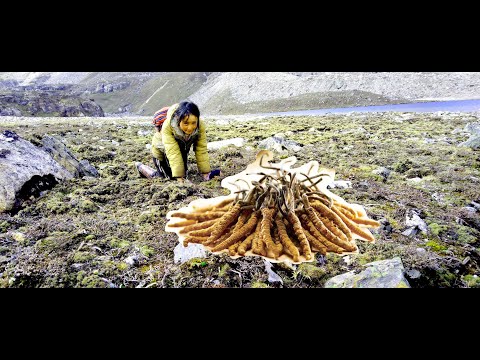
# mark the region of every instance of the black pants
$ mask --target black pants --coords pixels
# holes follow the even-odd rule
[[[163,154],[163,160],[159,160],[155,157],[151,158],[153,159],[153,163],[157,169],[158,175],[159,176],[171,179],[173,179],[172,174],[172,167],[171,169],[170,164],[168,161],[167,155]],[[182,152],[183,164],[185,168],[185,177],[186,179],[188,174],[187,161],[187,154]]]
[[[167,158],[165,157],[163,161],[158,160],[157,158],[153,157],[153,162],[157,171],[157,176],[172,179],[172,172]]]

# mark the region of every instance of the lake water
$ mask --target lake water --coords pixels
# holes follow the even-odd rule
[[[367,106],[358,107],[338,108],[293,111],[283,112],[263,113],[260,115],[318,115],[332,113],[366,112],[385,112],[389,111],[396,112],[436,112],[440,111],[457,112],[480,112],[480,99],[476,99],[472,100],[465,100],[443,101],[427,102],[404,104],[387,105]]]

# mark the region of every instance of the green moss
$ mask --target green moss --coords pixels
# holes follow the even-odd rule
[[[29,241],[23,233],[19,232],[16,232],[12,233],[12,238],[16,241],[21,245],[26,245],[30,242]]]
[[[406,172],[413,167],[413,164],[411,160],[407,159],[406,160],[402,160],[395,163],[393,167],[393,170],[399,173],[403,173],[402,174]]]
[[[480,277],[476,275],[464,275],[463,277],[462,275],[462,280],[464,280],[468,288],[480,288]]]
[[[439,225],[436,223],[430,223],[428,226],[428,227],[433,235],[437,236],[448,229],[448,226],[444,225]]]
[[[81,281],[81,286],[87,288],[105,288],[105,282],[100,278],[98,274],[93,274],[91,275],[85,276]]]
[[[139,269],[141,273],[146,273],[152,270],[152,266],[150,265],[142,265],[144,266],[140,266]]]
[[[193,258],[186,262],[186,266],[190,269],[200,267],[204,267],[208,265],[207,261],[205,259],[199,258]]]
[[[461,225],[456,225],[455,229],[458,237],[458,243],[463,244],[473,244],[477,242],[479,238],[480,234],[479,235],[477,231],[477,235],[472,234],[473,230],[471,228]]]
[[[89,236],[88,234],[85,238],[86,241],[94,240],[95,239],[95,235],[91,234]]]
[[[437,273],[439,277],[438,280],[438,286],[441,287],[452,287],[453,285],[457,280],[457,276],[453,273],[447,270],[443,269]]]
[[[224,263],[220,269],[219,269],[218,273],[218,277],[222,278],[223,277],[227,274],[228,270],[230,270],[230,265],[226,263],[225,264]]]
[[[129,265],[128,264],[124,262],[117,263],[117,267],[120,271],[124,271],[128,269],[129,267]]]
[[[76,251],[73,257],[73,262],[78,263],[83,263],[93,259],[96,257],[95,255],[90,253],[86,251]]]
[[[434,240],[428,240],[425,245],[430,248],[434,251],[438,253],[441,253],[448,249],[447,248],[447,247],[441,244]]]
[[[322,267],[318,267],[314,265],[311,263],[302,263],[294,270],[293,275],[294,279],[306,279],[310,280],[315,279],[320,279],[325,276],[326,272],[326,268]]]
[[[148,257],[154,255],[155,251],[152,247],[145,245],[140,247],[140,252],[144,255]]]
[[[251,287],[254,288],[270,288],[270,286],[269,285],[264,283],[265,282],[255,281],[251,283]]]
[[[208,181],[203,182],[202,185],[202,186],[207,188],[210,189],[214,189],[219,187],[220,185],[220,180],[219,180],[215,178]]]
[[[69,211],[71,207],[71,205],[69,202],[69,198],[66,198],[61,192],[60,194],[56,194],[48,197],[45,201],[46,201],[46,208],[50,213],[59,214],[65,213]]]
[[[142,212],[138,217],[136,223],[139,224],[151,223],[155,223],[164,218],[164,214],[154,209],[153,209]]]
[[[43,251],[48,253],[49,252],[53,251],[56,247],[56,243],[52,237],[48,237],[37,241],[35,244],[36,249],[41,252]]]
[[[110,247],[114,248],[118,248],[122,249],[127,248],[130,246],[130,242],[126,240],[116,238],[112,238],[109,242]]]
[[[0,223],[0,233],[5,233],[8,229],[10,225],[7,221],[3,221],[1,222]]]
[[[98,206],[92,201],[87,199],[80,202],[79,207],[83,212],[88,213],[95,212],[98,208]]]

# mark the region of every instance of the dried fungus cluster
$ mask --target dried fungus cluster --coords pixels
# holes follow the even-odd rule
[[[273,157],[270,151],[260,151],[255,162],[249,165],[245,171],[223,180],[221,185],[230,189],[232,195],[211,199],[200,199],[190,203],[188,207],[167,214],[169,221],[165,230],[176,232],[184,246],[193,243],[201,244],[213,252],[227,251],[232,257],[251,255],[263,256],[272,261],[289,261],[295,263],[313,260],[315,251],[324,254],[331,252],[342,254],[358,251],[355,238],[371,242],[375,240],[367,228],[381,225],[376,221],[368,218],[364,209],[360,205],[350,204],[326,188],[326,178],[333,179],[333,171],[326,169],[320,171],[318,162],[314,161],[297,168],[291,168],[290,164],[297,160],[293,157],[286,159],[277,164],[267,163]]]

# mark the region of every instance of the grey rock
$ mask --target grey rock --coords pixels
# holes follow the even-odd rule
[[[268,261],[265,259],[263,259],[268,276],[268,280],[270,283],[279,282],[283,285],[283,281],[281,277],[272,270],[272,264]]]
[[[410,285],[404,276],[405,270],[402,262],[399,257],[394,257],[396,258],[372,262],[365,265],[366,269],[357,274],[353,271],[333,277],[326,282],[324,287],[327,288],[410,288]]]
[[[480,135],[472,135],[468,140],[459,144],[459,146],[469,147],[475,150],[480,149]]]
[[[426,249],[422,248],[416,248],[416,250],[417,254],[424,255],[426,255]]]
[[[391,173],[391,170],[388,169],[384,167],[380,167],[372,171],[372,173],[382,176],[385,179],[387,179]]]
[[[130,266],[137,266],[139,263],[138,256],[129,256],[123,261],[126,263]]]
[[[480,122],[476,122],[474,123],[469,123],[465,126],[464,131],[469,133],[473,135],[479,135],[480,137]]]
[[[38,193],[51,187],[57,182],[63,181],[74,177],[68,170],[57,162],[46,152],[18,136],[16,133],[7,130],[0,134],[0,154],[4,154],[0,158],[0,212],[11,210],[20,204],[21,200],[16,194],[25,193],[29,196],[27,190],[36,188]]]
[[[351,181],[337,180],[336,181],[332,181],[327,183],[326,187],[329,189],[335,188],[342,189],[352,188],[352,185]]]
[[[416,235],[419,231],[420,230],[416,227],[410,227],[403,231],[402,234],[408,237],[412,237]]]
[[[184,247],[183,244],[178,244],[174,249],[174,263],[179,263],[177,262],[183,263],[193,258],[204,258],[208,256],[202,244],[189,243],[187,247]]]
[[[296,152],[302,150],[303,145],[297,142],[279,137],[274,136],[263,140],[258,143],[258,147],[263,149],[272,150],[278,152],[282,152],[286,150]]]
[[[407,227],[417,227],[422,233],[427,234],[428,230],[427,224],[423,221],[415,210],[410,210],[406,215],[406,221],[405,223]]]
[[[73,153],[59,140],[54,137],[46,135],[42,139],[43,149],[48,153],[60,164],[64,167],[76,177],[81,177],[85,176],[98,177],[99,175],[98,171],[86,160],[79,161]]]
[[[407,271],[406,270],[406,275],[411,279],[416,279],[420,277],[421,275],[420,271],[419,271],[415,269],[411,269]]]

